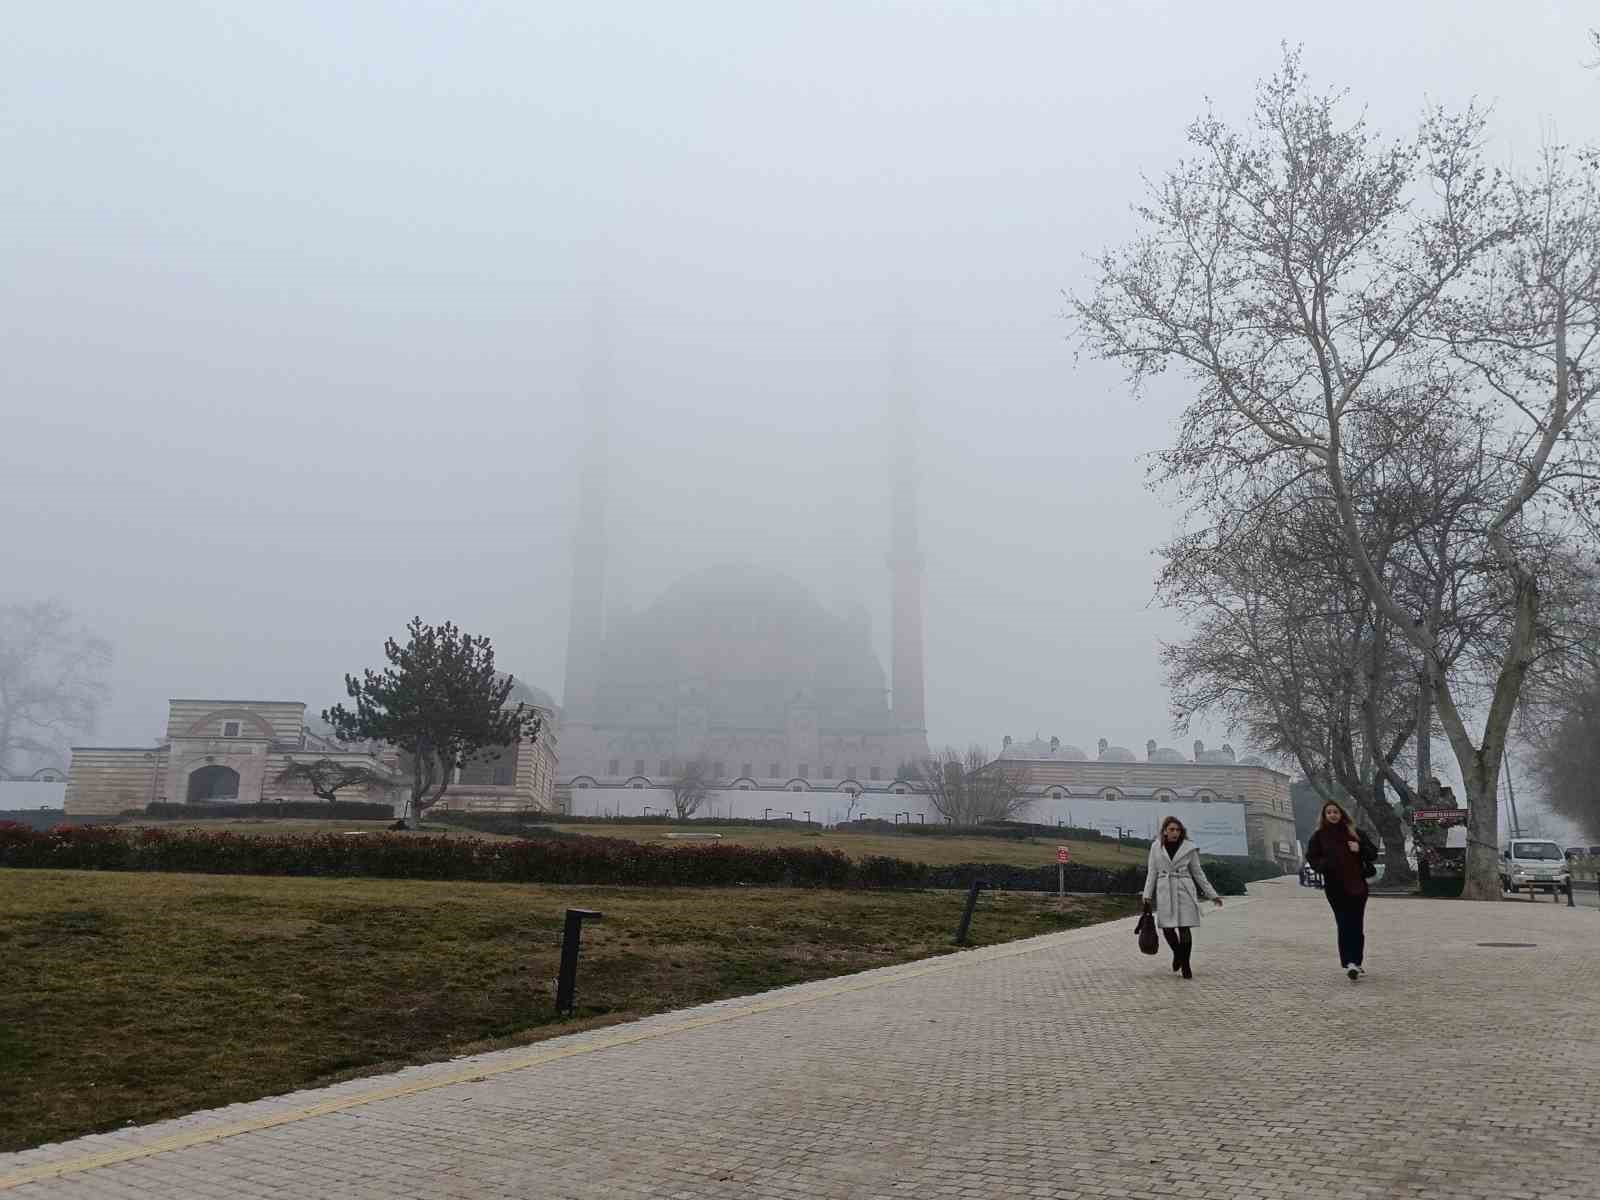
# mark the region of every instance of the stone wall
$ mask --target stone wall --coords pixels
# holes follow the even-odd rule
[[[161,797],[159,790],[164,751],[147,748],[73,748],[64,803],[67,817],[113,816],[131,808],[142,808]]]

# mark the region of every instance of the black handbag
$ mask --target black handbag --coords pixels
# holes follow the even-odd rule
[[[1147,911],[1142,913],[1136,926],[1136,933],[1140,951],[1147,955],[1155,955],[1159,949],[1159,938],[1153,913]]]

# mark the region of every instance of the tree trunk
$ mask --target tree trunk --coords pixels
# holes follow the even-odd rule
[[[1497,771],[1486,772],[1481,759],[1471,771],[1463,771],[1463,780],[1468,796],[1468,841],[1463,899],[1480,900],[1501,900],[1502,894],[1499,878]]]
[[[1432,691],[1425,673],[1419,678],[1417,723],[1416,730],[1417,752],[1417,782],[1416,795],[1424,805],[1432,805],[1438,801],[1431,788],[1431,735],[1433,726]]]
[[[1371,799],[1363,795],[1361,808],[1377,829],[1385,854],[1385,882],[1411,883],[1415,877],[1406,856],[1404,825],[1386,798],[1383,778],[1380,773],[1374,777]]]

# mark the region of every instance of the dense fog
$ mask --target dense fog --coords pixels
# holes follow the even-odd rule
[[[1085,256],[1127,236],[1142,183],[1182,153],[1184,126],[1211,102],[1237,116],[1286,41],[1301,42],[1315,83],[1345,83],[1378,124],[1408,125],[1425,102],[1492,101],[1497,153],[1524,162],[1546,141],[1600,137],[1598,76],[1582,67],[1594,6],[1573,1],[1509,8],[1502,3],[1284,5],[574,4],[32,4],[12,13],[0,54],[8,186],[0,191],[1,602],[59,596],[115,647],[110,699],[93,741],[138,746],[160,735],[168,696],[301,699],[320,709],[415,613],[492,636],[502,666],[560,697],[566,644],[579,447],[596,397],[608,411],[609,595],[614,612],[639,611],[685,571],[736,557],[783,569],[834,608],[864,604],[887,666],[889,478],[896,453],[913,449],[920,481],[929,736],[935,745],[1054,734],[1079,745],[1173,741],[1157,646],[1176,626],[1152,601],[1155,552],[1176,514],[1144,485],[1144,456],[1164,444],[1183,396],[1174,380],[1136,405],[1113,370],[1075,359],[1061,293],[1083,286]],[[890,417],[909,398],[911,433]]]

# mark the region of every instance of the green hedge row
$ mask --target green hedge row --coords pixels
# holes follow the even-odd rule
[[[608,838],[566,837],[502,841],[409,834],[242,835],[226,831],[67,825],[46,832],[8,823],[0,826],[0,867],[187,872],[254,875],[343,876],[598,885],[700,886],[759,885],[884,888],[962,888],[976,878],[996,888],[1050,891],[1058,885],[1056,867],[971,864],[936,866],[881,855],[853,861],[837,850],[805,847],[754,847],[728,843],[660,846]],[[1069,891],[1136,894],[1144,883],[1142,866],[1104,868],[1073,864],[1065,869]],[[1213,884],[1225,894],[1243,894],[1244,882],[1227,863],[1207,866]]]
[[[120,817],[127,820],[276,819],[394,820],[394,809],[390,804],[348,800],[299,799],[235,804],[199,804],[155,801],[146,807],[124,810]]]

